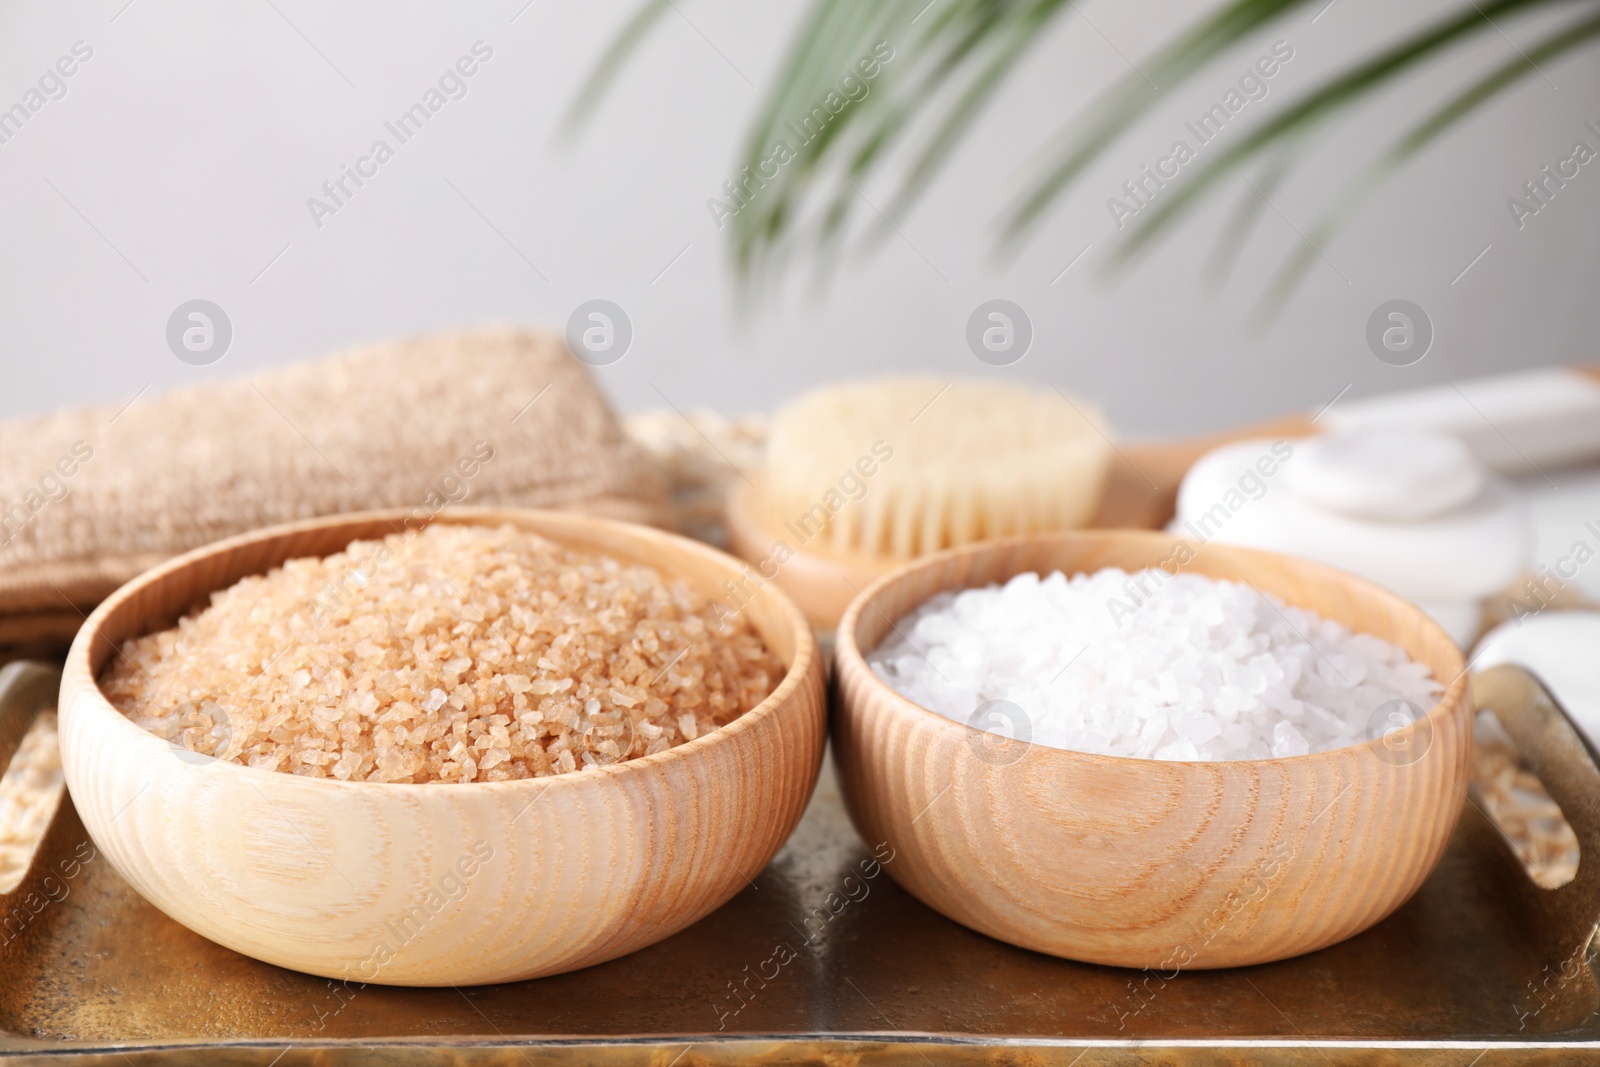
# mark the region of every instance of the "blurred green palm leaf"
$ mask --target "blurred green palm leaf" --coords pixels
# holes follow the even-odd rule
[[[743,169],[726,191],[724,217],[739,274],[747,282],[770,276],[801,255],[830,265],[853,221],[864,217],[869,242],[893,233],[1025,53],[1055,21],[1082,12],[1069,0],[814,0],[747,138]],[[1276,314],[1320,254],[1319,247],[1385,178],[1488,101],[1568,51],[1592,44],[1600,34],[1600,0],[1468,0],[1464,6],[1374,47],[1368,55],[1292,100],[1200,167],[1185,171],[1171,192],[1126,228],[1107,263],[1113,269],[1127,265],[1168,233],[1233,172],[1257,168],[1221,237],[1212,264],[1222,272],[1236,259],[1269,196],[1331,120],[1388,89],[1416,70],[1487,34],[1503,36],[1507,23],[1549,8],[1560,26],[1443,101],[1349,182],[1282,266],[1261,303],[1265,313]],[[1331,0],[1226,0],[1152,54],[1129,62],[1135,68],[1049,136],[1019,195],[1003,212],[998,240],[1001,249],[1015,249],[1091,164],[1155,105],[1238,46],[1300,10],[1327,11]],[[685,17],[677,0],[646,0],[597,63],[568,114],[568,130],[575,130],[590,116],[625,63],[663,17]],[[869,200],[861,188],[895,155],[899,177],[882,205]],[[861,64],[876,51],[892,55],[871,78]]]

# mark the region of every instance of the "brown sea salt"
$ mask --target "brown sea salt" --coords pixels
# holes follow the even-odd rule
[[[718,622],[706,597],[650,568],[569,549],[511,526],[437,525],[358,543],[324,559],[302,558],[213,594],[210,605],[181,619],[175,628],[128,641],[100,681],[106,695],[131,721],[188,750],[258,768],[355,781],[415,783],[500,781],[575,771],[664,751],[722,726],[765,699],[783,675],[783,667],[742,619]]]

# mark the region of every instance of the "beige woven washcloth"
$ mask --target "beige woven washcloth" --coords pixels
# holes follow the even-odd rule
[[[244,379],[208,383],[122,404],[74,410],[0,425],[0,645],[27,645],[57,629],[70,633],[83,610],[161,559],[223,537],[275,523],[384,507],[428,508],[456,504],[574,508],[644,522],[669,521],[666,480],[657,459],[626,437],[586,369],[550,334],[499,330],[439,335],[367,346]]]

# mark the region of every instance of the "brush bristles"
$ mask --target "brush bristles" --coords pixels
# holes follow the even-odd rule
[[[1091,404],[1058,394],[984,382],[947,382],[935,379],[891,379],[838,386],[810,393],[780,410],[774,418],[761,488],[763,510],[793,542],[836,551],[907,558],[969,542],[1083,526],[1095,510],[1109,464],[1111,445]]]

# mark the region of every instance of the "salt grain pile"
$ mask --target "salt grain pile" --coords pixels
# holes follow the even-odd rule
[[[1425,665],[1410,661],[1403,649],[1234,583],[1156,572],[1143,585],[1160,590],[1130,614],[1110,604],[1127,605],[1128,573],[1109,568],[1091,575],[1021,574],[1002,586],[939,594],[910,614],[866,660],[877,676],[907,699],[955,720],[984,724],[974,713],[989,701],[1006,700],[1023,710],[1032,742],[1083,752],[1171,760],[1222,760],[1296,756],[1365,742],[1375,712],[1389,701],[1406,700],[1426,711],[1442,689]]]
[[[213,595],[210,607],[181,620],[177,628],[129,641],[100,683],[109,700],[137,724],[186,749],[255,767],[310,776],[374,782],[489,782],[568,772],[664,751],[723,725],[766,698],[783,674],[782,667],[748,625],[719,625],[703,595],[648,568],[572,551],[515,528],[439,524],[376,542],[357,542],[328,559],[298,559]],[[329,589],[343,590],[329,611]]]

